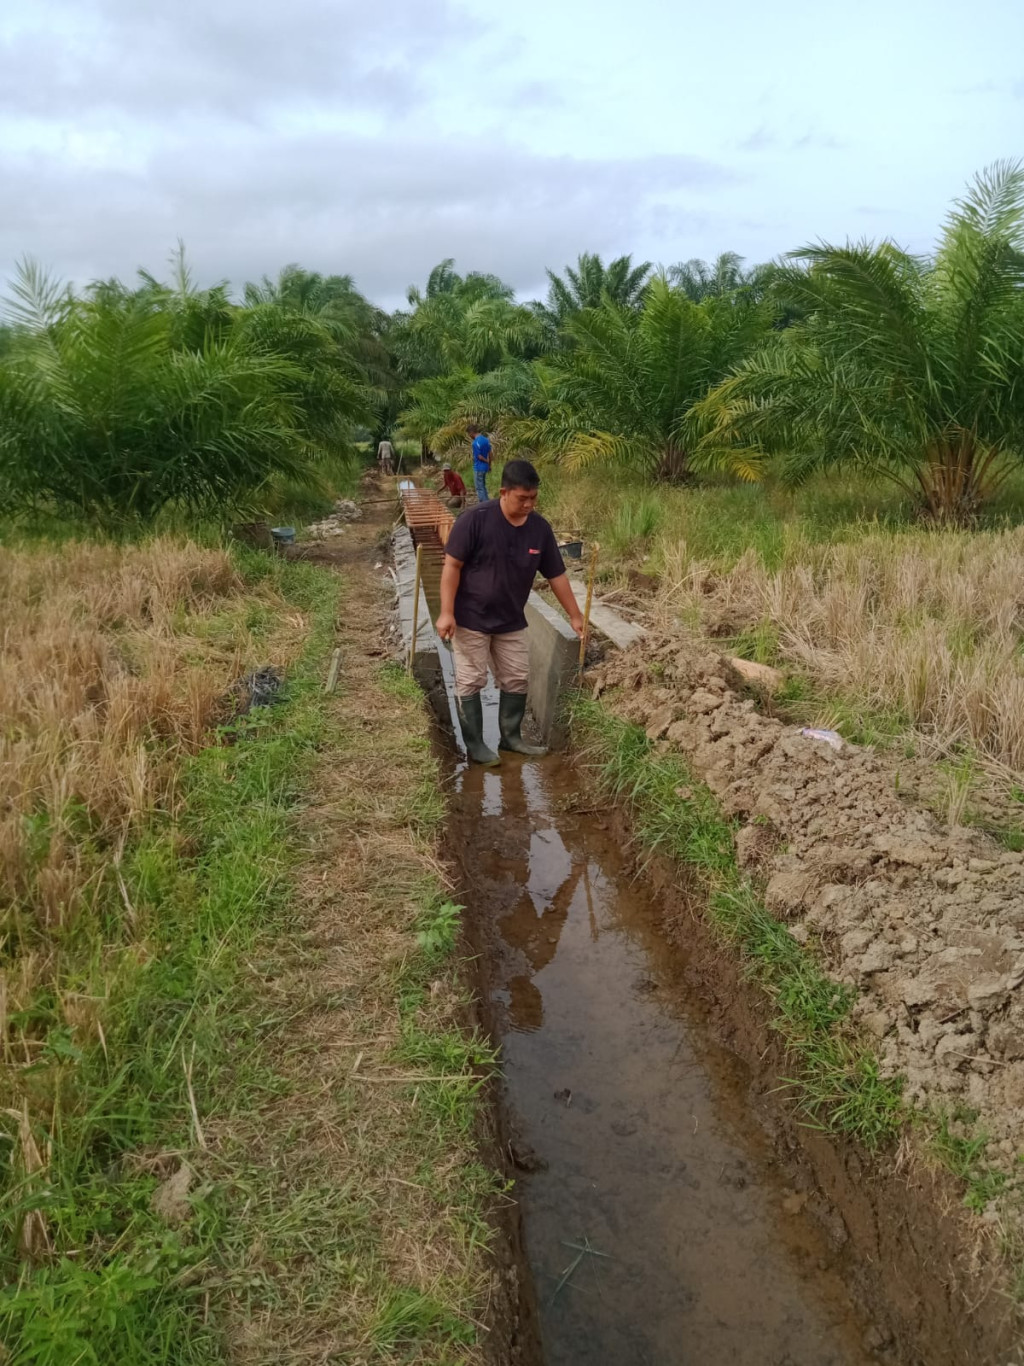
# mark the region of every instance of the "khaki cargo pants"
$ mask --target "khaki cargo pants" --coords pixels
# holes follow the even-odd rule
[[[486,686],[489,667],[498,689],[504,692],[526,693],[528,684],[529,660],[528,630],[524,629],[519,631],[492,635],[456,626],[453,640],[453,647],[457,696],[464,697],[477,693]]]

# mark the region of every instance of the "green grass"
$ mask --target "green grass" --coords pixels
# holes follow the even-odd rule
[[[749,974],[773,1002],[772,1027],[780,1033],[799,1069],[789,1081],[805,1123],[830,1131],[848,1133],[872,1148],[897,1136],[905,1117],[899,1082],[880,1077],[876,1058],[857,1036],[848,1021],[854,993],[830,980],[810,955],[766,909],[735,863],[732,829],[709,790],[696,780],[679,755],[657,755],[642,729],[614,718],[601,704],[580,697],[573,703],[573,733],[594,759],[599,779],[608,791],[627,805],[642,846],[686,865],[702,885],[712,925],[739,950]]]
[[[611,471],[569,475],[555,466],[545,466],[542,473],[541,510],[557,524],[577,529],[623,556],[646,559],[645,569],[659,573],[664,566],[665,551],[683,539],[692,558],[711,560],[724,569],[752,547],[771,568],[782,564],[793,545],[847,539],[853,529],[882,525],[895,528],[913,525],[913,509],[887,489],[857,477],[821,478],[798,490],[786,490],[771,480],[762,485],[745,485],[718,480],[687,487],[649,486],[622,472]]]
[[[614,554],[629,557],[644,553],[649,547],[661,523],[662,517],[662,503],[654,493],[645,493],[637,496],[630,495],[621,499],[601,538],[603,545]]]
[[[850,540],[880,528],[896,533],[921,527],[916,508],[893,485],[857,474],[830,473],[814,477],[797,489],[786,489],[770,474],[763,484],[745,485],[719,478],[684,487],[652,486],[625,471],[613,469],[570,474],[553,464],[542,469],[541,511],[561,529],[571,529],[597,539],[617,556],[641,563],[646,572],[661,573],[674,548],[683,540],[690,558],[710,561],[723,570],[752,549],[771,570],[779,568],[805,545]],[[998,498],[986,510],[978,525],[989,527],[1015,525],[1024,520],[1024,470],[1006,483]]]
[[[27,508],[19,516],[9,512],[0,518],[0,544],[15,546],[43,542],[57,544],[67,541],[138,541],[152,536],[165,535],[186,538],[203,546],[216,547],[223,545],[230,524],[254,520],[302,526],[330,514],[336,498],[355,498],[368,461],[361,450],[355,449],[311,468],[308,479],[301,481],[277,477],[251,496],[249,505],[227,510],[221,520],[206,516],[200,518],[178,506],[168,505],[146,525],[127,520],[121,525],[98,527],[85,518],[76,518],[65,512],[58,513],[43,505]]]

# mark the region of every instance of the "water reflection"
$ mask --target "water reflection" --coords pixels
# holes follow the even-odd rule
[[[509,1014],[511,1026],[522,1031],[537,1029],[543,1022],[543,997],[532,979],[553,960],[565,924],[586,866],[585,862],[572,860],[556,830],[533,832],[530,843],[529,870],[525,889],[510,913],[498,919],[498,928],[506,944],[524,955],[530,968],[529,974],[515,975],[508,983],[510,994]]]

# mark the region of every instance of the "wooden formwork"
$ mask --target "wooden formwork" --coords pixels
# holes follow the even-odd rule
[[[433,532],[440,546],[445,547],[454,519],[452,514],[432,491],[418,488],[402,490],[401,495],[405,520],[415,540],[419,541],[424,533]]]

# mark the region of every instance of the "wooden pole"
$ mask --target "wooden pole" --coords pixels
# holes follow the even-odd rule
[[[591,554],[584,617],[583,630],[580,641],[579,658],[579,671],[583,671],[585,660],[585,655],[592,602],[594,584],[599,545],[595,541]]]
[[[325,694],[333,692],[336,686],[340,667],[341,651],[340,646],[333,651],[324,690]]]
[[[421,569],[422,545],[417,545],[414,591],[414,600],[411,639],[407,669],[411,674],[416,649],[418,626],[419,604],[421,584]]]

